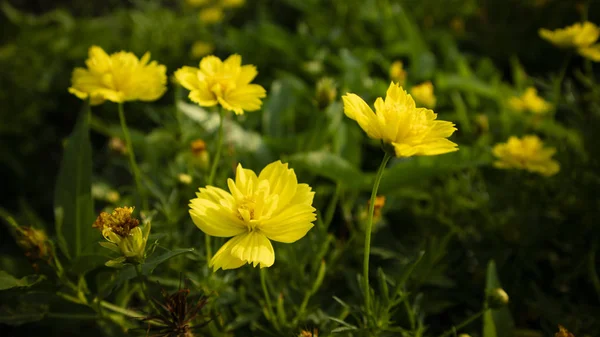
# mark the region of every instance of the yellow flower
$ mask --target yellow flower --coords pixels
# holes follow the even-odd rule
[[[519,169],[542,174],[545,176],[550,176],[556,174],[560,169],[559,163],[551,159],[556,151],[556,148],[544,148],[543,143],[536,135],[529,135],[520,139],[514,136],[510,137],[507,143],[502,143],[495,145],[492,151],[494,155],[498,160],[494,162],[494,167],[502,169]]]
[[[202,41],[198,41],[194,42],[191,48],[190,55],[195,59],[199,59],[213,52],[215,48],[213,44],[211,43],[206,42]]]
[[[191,184],[193,178],[189,174],[181,173],[178,176],[178,178],[179,182],[185,185],[187,185]]]
[[[217,6],[212,6],[202,9],[199,13],[199,19],[201,23],[206,24],[208,25],[217,23],[221,21],[222,21],[224,15],[223,10],[221,7]]]
[[[595,44],[595,45],[588,47],[583,47],[578,49],[578,53],[582,56],[592,61],[596,62],[600,62],[600,44]]]
[[[266,166],[258,176],[252,171],[238,165],[235,180],[228,179],[229,192],[212,186],[200,189],[197,198],[190,200],[190,215],[195,225],[207,235],[221,237],[232,237],[216,253],[208,265],[215,271],[219,269],[233,269],[252,263],[255,268],[259,263],[261,268],[273,266],[275,255],[270,240],[287,243],[292,243],[302,238],[313,226],[312,222],[316,220],[315,210],[312,206],[314,194],[308,184],[298,184],[294,169],[288,169],[288,165],[277,161]]]
[[[560,325],[558,325],[559,331],[560,332],[555,333],[555,337],[574,337],[574,335],[567,330],[567,329]]]
[[[434,95],[434,89],[433,84],[429,81],[420,84],[412,87],[410,91],[411,94],[414,98],[417,103],[419,103],[428,108],[434,108],[436,104],[436,98]]]
[[[99,243],[104,247],[121,254],[121,257],[107,262],[106,266],[119,266],[126,261],[134,263],[138,263],[142,262],[145,256],[145,249],[149,234],[151,225],[147,223],[142,230],[139,226],[139,221],[131,216],[133,211],[133,207],[118,207],[110,214],[103,211],[92,226],[99,229],[104,237],[108,242]]]
[[[214,106],[219,104],[225,109],[234,111],[238,116],[246,111],[259,110],[263,102],[259,99],[266,97],[266,91],[262,86],[249,83],[257,76],[257,71],[254,65],[241,65],[241,55],[230,55],[224,62],[215,56],[206,56],[200,61],[199,68],[185,66],[175,72],[175,77],[181,85],[190,91],[189,99],[201,106]]]
[[[406,72],[403,68],[403,63],[400,61],[394,61],[390,67],[389,75],[392,81],[397,83],[401,85],[403,85],[406,79]]]
[[[596,41],[600,35],[600,28],[593,23],[587,21],[583,23],[576,23],[570,26],[552,31],[547,29],[540,29],[539,32],[540,37],[550,42],[556,46],[562,48],[575,48],[588,47]]]
[[[421,108],[416,108],[413,98],[397,84],[391,83],[387,91],[385,101],[380,97],[375,102],[376,113],[358,96],[354,94],[348,94],[343,97],[345,115],[357,122],[370,138],[379,139],[386,143],[390,144],[394,147],[396,156],[401,157],[408,157],[418,155],[436,155],[451,152],[458,150],[457,145],[446,138],[452,135],[456,129],[453,123],[445,121],[436,121],[437,115],[432,110]]]
[[[552,109],[552,105],[537,95],[537,89],[533,87],[528,87],[525,91],[522,96],[518,97],[511,97],[508,102],[508,103],[513,110],[520,112],[524,111],[528,111],[537,114],[543,114],[548,112]]]
[[[140,60],[132,53],[122,51],[108,55],[101,47],[93,46],[89,49],[89,57],[86,61],[87,69],[77,67],[72,73],[72,85],[68,91],[82,99],[90,99],[92,104],[100,104],[107,100],[118,103],[135,100],[146,101],[153,101],[159,99],[166,90],[166,67],[154,61],[150,62],[150,54],[146,53]]]

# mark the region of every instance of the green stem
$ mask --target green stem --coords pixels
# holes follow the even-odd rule
[[[365,242],[363,262],[364,291],[365,303],[365,310],[369,313],[371,305],[370,300],[369,271],[369,263],[371,243],[371,234],[373,223],[374,210],[377,193],[384,170],[392,155],[386,151],[383,159],[376,175],[370,199],[368,220],[365,232]],[[367,314],[367,327],[369,319],[369,314]]]
[[[217,168],[219,163],[222,149],[223,139],[224,112],[224,110],[222,107],[219,112],[219,117],[220,119],[218,132],[217,145],[216,153],[213,159],[208,179],[206,182],[207,185],[213,185],[215,176]],[[205,233],[205,242],[207,262],[211,261],[212,255],[211,237]]]
[[[553,91],[554,89],[554,96],[555,112],[557,111],[560,100],[561,93],[562,83],[566,74],[566,71],[571,58],[571,53],[569,53],[565,59],[561,68],[558,76],[555,81]]]
[[[338,203],[341,191],[341,184],[337,183],[339,184],[336,184],[336,188],[334,194],[326,211],[323,222],[325,230],[326,229],[327,229],[331,223],[332,220],[336,209],[337,203]]]
[[[490,308],[485,308],[473,315],[462,322],[458,325],[453,327],[442,334],[437,337],[445,337],[450,336],[456,333],[456,331],[461,329],[468,325],[483,315]]]
[[[271,317],[268,318],[270,322],[272,317],[273,319],[275,316],[272,310],[272,304],[268,290],[266,282],[266,268],[261,268],[260,271],[260,278],[261,284],[265,299],[267,307],[267,311]]]
[[[410,323],[411,327],[411,331],[413,331],[414,332],[416,328],[416,323],[415,316],[413,310],[410,306],[410,305],[406,296],[405,295],[405,299],[403,301]]]
[[[142,187],[141,178],[140,176],[141,174],[137,165],[135,155],[133,148],[130,133],[126,121],[123,107],[123,103],[119,103],[118,108],[119,116],[122,129],[125,139],[128,152],[130,167],[136,183],[137,191],[140,196],[142,200],[143,209],[148,211],[148,201],[145,194],[144,190]]]

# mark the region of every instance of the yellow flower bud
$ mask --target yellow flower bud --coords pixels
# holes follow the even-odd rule
[[[404,85],[407,76],[406,72],[403,67],[403,63],[400,61],[394,61],[390,67],[389,73],[390,79],[394,82],[398,83],[400,85]]]
[[[207,150],[206,143],[201,139],[197,139],[190,143],[190,148],[193,156],[193,160],[194,164],[204,170],[208,169],[210,162],[210,156]]]
[[[496,309],[506,306],[509,302],[509,297],[507,293],[501,288],[496,288],[487,293],[487,301],[489,308]]]
[[[324,77],[319,80],[316,85],[316,98],[317,104],[319,109],[323,109],[325,108],[334,101],[337,95],[337,91],[335,82],[332,78]]]
[[[192,177],[188,174],[182,173],[178,175],[178,178],[179,182],[185,185],[187,185],[191,184],[192,180]]]
[[[100,244],[104,247],[110,249],[115,252],[122,254],[121,258],[107,262],[108,266],[116,266],[122,262],[140,263],[144,260],[145,254],[145,247],[147,242],[151,227],[150,223],[145,224],[143,230],[139,226],[139,221],[131,216],[133,209],[132,207],[118,207],[110,214],[102,211],[92,227],[98,228],[107,241]]]
[[[47,235],[43,230],[30,227],[16,227],[16,242],[25,252],[26,256],[31,259],[41,259],[43,260],[52,256],[52,250]]]

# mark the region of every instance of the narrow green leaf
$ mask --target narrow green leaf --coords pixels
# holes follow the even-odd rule
[[[483,337],[512,337],[515,327],[514,322],[508,309],[506,306],[501,308],[486,311],[483,318]],[[495,263],[492,259],[488,264],[486,282],[485,294],[497,288],[502,288],[501,284],[497,274]]]
[[[91,192],[92,158],[91,142],[89,136],[89,111],[86,107],[81,114],[73,132],[67,141],[59,172],[55,189],[54,210],[55,208],[56,230],[60,248],[67,257],[72,258],[80,256],[86,247],[91,245],[93,238],[94,207]]]
[[[24,302],[20,302],[15,308],[7,306],[9,305],[4,305],[0,306],[0,323],[15,326],[27,323],[32,322],[38,321],[44,318],[49,311],[48,305]]]
[[[44,275],[31,275],[18,279],[4,271],[0,271],[0,290],[3,290],[20,287],[30,287],[40,282],[46,278]]]

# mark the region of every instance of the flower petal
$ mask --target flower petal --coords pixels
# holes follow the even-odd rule
[[[203,58],[200,62],[199,67],[202,72],[209,76],[211,76],[221,71],[223,66],[223,63],[218,57],[211,55]]]
[[[247,227],[235,214],[231,208],[234,203],[233,197],[225,191],[215,187],[209,186],[206,188],[202,188],[195,199],[190,200],[190,210],[189,212],[194,223],[198,228],[208,235],[220,237],[229,237],[237,235],[247,231]]]
[[[258,177],[258,181],[267,180],[269,184],[269,194],[275,194],[279,196],[278,203],[279,208],[287,207],[291,199],[295,196],[298,183],[296,175],[293,169],[289,169],[287,163],[284,164],[279,160],[266,166],[260,173]]]
[[[312,222],[316,220],[315,209],[312,205],[314,194],[311,189],[307,184],[298,184],[294,197],[290,200],[289,205],[278,214],[270,219],[266,220],[261,223],[260,229],[270,240],[287,243],[295,242],[305,236],[308,231],[314,226]]]
[[[236,236],[225,243],[215,254],[209,263],[209,267],[213,267],[213,271],[217,271],[220,268],[224,270],[238,268],[246,264],[246,262],[232,255],[231,252],[232,247],[236,245],[240,240],[241,236]]]
[[[261,97],[262,98],[266,97],[266,91],[262,86],[255,84],[248,84],[236,88],[225,93],[224,98],[219,98],[219,102],[228,110],[234,111],[236,114],[241,115],[245,111],[254,111],[259,110],[262,105]]]
[[[231,250],[231,255],[253,265],[255,268],[259,263],[261,268],[272,266],[276,257],[271,243],[265,235],[259,232],[255,231],[235,237],[236,241]]]
[[[375,118],[375,114],[372,109],[368,106],[364,100],[357,95],[349,93],[342,97],[344,104],[344,112],[346,116],[356,121],[362,129],[366,132],[369,137],[376,139],[381,139],[382,136],[380,131],[377,127]]]

